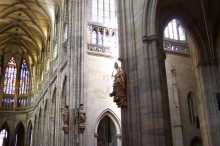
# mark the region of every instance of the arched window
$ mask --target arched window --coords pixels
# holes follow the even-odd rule
[[[165,50],[169,52],[183,54],[187,54],[189,53],[188,50],[186,34],[185,30],[180,21],[176,19],[173,19],[173,20],[169,22],[167,26],[165,27],[164,32],[164,50]]]
[[[177,19],[173,19],[172,21],[168,23],[167,27],[166,27],[164,32],[164,36],[166,39],[170,39],[180,41],[186,41],[186,36],[185,31],[181,24]]]
[[[4,93],[7,94],[15,94],[15,93],[16,87],[15,89],[16,81],[16,73],[17,75],[16,63],[14,57],[11,57],[11,58],[8,63],[5,70],[4,83]]]
[[[20,82],[19,93],[20,95],[27,94],[29,90],[29,86],[30,86],[29,82],[30,78],[29,80],[29,73],[30,75],[29,71],[28,66],[25,59],[23,59],[23,61],[21,65],[20,74]]]

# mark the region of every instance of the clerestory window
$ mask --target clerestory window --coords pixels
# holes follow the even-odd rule
[[[173,20],[169,22],[167,26],[165,27],[164,34],[164,50],[172,53],[176,53],[186,55],[190,54],[189,53],[189,51],[187,43],[187,36],[184,28],[179,20],[175,19],[173,19]]]
[[[23,59],[23,61],[21,65],[20,74],[20,82],[19,93],[20,95],[27,94],[29,90],[29,73],[30,75],[29,71],[28,66],[25,59]]]
[[[89,25],[89,51],[96,53],[100,53],[102,54],[109,55],[117,57],[118,49],[118,29],[117,16],[117,12],[115,0],[92,0],[91,7],[91,17]]]
[[[11,58],[8,63],[5,70],[4,83],[4,93],[7,94],[15,94],[16,90],[15,85],[16,87],[16,78],[17,72],[16,63],[14,57],[11,57]]]

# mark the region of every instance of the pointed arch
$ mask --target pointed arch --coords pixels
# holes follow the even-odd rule
[[[103,118],[107,116],[111,118],[111,119],[115,125],[116,126],[117,134],[120,135],[121,133],[121,126],[120,122],[122,122],[120,120],[114,112],[110,109],[107,109],[103,111],[98,117],[96,122],[95,133],[96,134],[97,134],[98,128],[98,126],[100,122]]]
[[[13,145],[20,146],[24,146],[25,142],[24,144],[25,138],[25,128],[22,122],[19,122],[16,127],[15,133],[13,141]]]
[[[102,113],[98,118],[96,127],[95,132],[96,139],[97,144],[96,144],[97,146],[106,145],[110,144],[114,146],[119,146],[120,144],[119,136],[121,135],[121,131],[119,121],[117,117],[110,109],[106,109],[106,110],[102,112]]]

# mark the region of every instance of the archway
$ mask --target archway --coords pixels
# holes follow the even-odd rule
[[[165,61],[166,75],[167,84],[169,101],[169,105],[171,122],[172,138],[174,146],[178,146],[189,145],[192,138],[201,132],[199,127],[198,108],[196,103],[198,103],[198,94],[199,96],[198,87],[198,83],[196,75],[196,66],[194,62],[196,59],[195,51],[194,44],[192,37],[185,28],[183,23],[179,19],[173,18],[175,19],[170,20],[166,26],[163,32],[163,45],[164,53],[166,57]]]
[[[104,116],[106,117],[103,117],[98,126],[97,133],[97,146],[118,146],[117,137],[117,131],[114,123],[110,117],[108,116]]]
[[[25,133],[25,129],[22,123],[20,122],[16,127],[15,133],[13,141],[13,146],[24,146],[25,142],[24,144]]]
[[[0,146],[9,146],[9,129],[7,123],[3,124],[3,125],[0,129]]]

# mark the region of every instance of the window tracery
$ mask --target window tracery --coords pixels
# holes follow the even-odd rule
[[[169,22],[164,31],[164,50],[165,50],[169,52],[181,54],[188,55],[189,53],[189,49],[188,49],[186,33],[180,21],[176,19],[173,19],[173,20]]]
[[[27,94],[29,89],[29,73],[28,66],[25,59],[23,59],[23,63],[21,64],[20,77],[20,84],[19,93],[20,95]]]
[[[5,109],[14,109],[15,105],[19,108],[28,106],[29,105],[30,105],[29,99],[27,96],[29,95],[30,87],[30,73],[27,62],[24,58],[19,66],[21,67],[20,68],[18,72],[17,65],[16,61],[14,57],[11,57],[9,61],[7,63],[4,72],[2,91],[3,93],[1,97],[0,98],[1,105],[0,106],[1,107]]]
[[[89,38],[90,36],[88,50],[91,52],[97,53],[100,55],[111,55],[109,56],[115,55],[115,53],[118,48],[118,33],[117,14],[115,2],[114,0],[93,0],[92,2],[91,15],[92,13],[91,21],[89,24]]]
[[[7,94],[15,94],[16,77],[17,71],[16,67],[16,63],[14,57],[11,57],[11,58],[8,63],[5,70],[4,85],[4,93]]]

